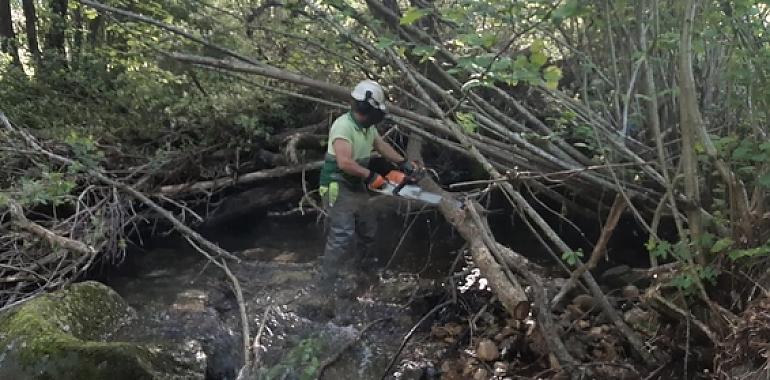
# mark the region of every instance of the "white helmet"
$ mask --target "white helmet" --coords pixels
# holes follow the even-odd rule
[[[352,91],[351,96],[358,101],[365,101],[373,107],[386,113],[385,97],[383,89],[376,81],[366,79],[358,83]]]

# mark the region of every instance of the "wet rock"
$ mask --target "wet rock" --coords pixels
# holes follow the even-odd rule
[[[288,263],[297,262],[298,260],[298,256],[296,253],[292,252],[287,252],[278,255],[272,259],[272,261],[280,263]]]
[[[628,275],[631,271],[631,267],[624,265],[619,265],[606,270],[601,275],[601,280],[608,282],[623,282],[623,277]]]
[[[441,339],[445,338],[449,335],[444,326],[435,326],[435,325],[431,327],[431,335],[436,338]]]
[[[465,380],[462,374],[462,368],[461,363],[455,360],[448,360],[443,362],[440,368],[441,372],[441,380]]]
[[[479,342],[476,353],[479,360],[488,362],[496,360],[500,357],[500,353],[497,346],[493,341],[488,339],[484,339]]]
[[[516,330],[515,330],[509,326],[506,326],[501,329],[499,333],[495,335],[494,340],[498,342],[501,342],[507,338],[511,336],[516,335]]]
[[[473,380],[488,380],[490,377],[489,371],[484,368],[478,368],[474,371],[473,376]]]
[[[423,368],[407,368],[402,371],[401,376],[397,379],[402,380],[421,380],[424,376],[424,372],[425,372]]]
[[[508,363],[504,362],[495,362],[494,367],[494,375],[500,377],[504,376],[507,374],[509,367]]]
[[[573,299],[572,304],[576,306],[584,312],[588,312],[594,308],[595,304],[594,298],[591,296],[586,294],[582,294],[577,296]]]
[[[639,288],[637,286],[633,285],[627,285],[622,288],[622,293],[623,297],[629,300],[634,300],[639,298],[640,292]]]
[[[240,256],[247,260],[264,260],[268,259],[268,254],[267,250],[261,247],[255,247],[244,250],[240,252]]]
[[[277,286],[284,285],[290,283],[301,283],[310,281],[313,277],[313,274],[307,271],[277,271],[272,274],[270,282],[271,286]]]
[[[464,367],[462,373],[463,378],[472,378],[474,374],[479,367],[478,366],[478,362],[475,360],[469,360],[465,362]]]
[[[390,278],[382,278],[376,291],[376,298],[388,302],[403,302],[409,300],[414,295],[418,293],[421,285],[418,278],[414,276],[404,274],[400,274]]]
[[[623,316],[625,321],[633,328],[639,331],[650,333],[654,332],[657,322],[657,315],[652,312],[644,310],[638,307],[635,307],[625,312]]]
[[[179,294],[176,301],[172,306],[172,309],[179,311],[198,312],[204,312],[208,298],[205,292],[198,290],[191,289]]]
[[[650,279],[648,274],[643,271],[636,270],[626,265],[620,265],[609,269],[602,273],[600,281],[614,287],[618,287],[630,284],[633,284],[639,286],[644,286],[648,284]]]
[[[598,326],[597,326],[589,329],[588,334],[594,337],[600,337],[605,334],[602,328]]]
[[[196,358],[192,351],[195,347],[164,347],[137,343],[115,342],[105,341],[115,330],[134,317],[135,313],[118,294],[111,289],[97,282],[84,282],[72,286],[67,289],[38,297],[0,315],[0,379],[51,379],[64,380],[97,379],[125,380],[134,379],[204,379],[204,358]]]
[[[632,325],[636,325],[642,323],[649,318],[650,315],[651,314],[637,307],[634,307],[624,313],[624,320],[628,323]]]
[[[451,322],[444,325],[432,326],[431,330],[431,334],[435,337],[441,339],[451,338],[460,335],[463,331],[463,327],[457,323]]]

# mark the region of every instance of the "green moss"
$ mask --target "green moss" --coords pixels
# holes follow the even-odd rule
[[[41,296],[24,304],[0,317],[0,378],[31,378],[44,380],[51,379],[61,380],[72,379],[84,380],[108,378],[112,380],[133,379],[188,378],[195,374],[194,364],[180,362],[159,348],[140,344],[104,341],[107,336],[132,317],[133,311],[119,295],[104,285],[94,282],[86,282],[74,285],[67,290]]]

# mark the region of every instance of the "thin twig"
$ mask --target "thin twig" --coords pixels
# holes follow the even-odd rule
[[[414,334],[419,327],[430,317],[435,313],[447,306],[454,303],[454,300],[449,300],[437,305],[433,308],[420,319],[409,331],[404,337],[399,347],[383,373],[381,377],[382,380],[385,380],[393,366],[394,366],[398,358],[408,342]]]

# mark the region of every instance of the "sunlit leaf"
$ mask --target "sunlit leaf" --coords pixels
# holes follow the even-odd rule
[[[400,20],[400,25],[410,25],[429,13],[427,10],[414,7],[410,7],[410,8],[406,10]]]
[[[710,252],[713,253],[718,253],[723,251],[733,246],[734,242],[732,239],[728,238],[723,238],[719,240],[711,247]]]
[[[530,61],[533,65],[534,66],[539,68],[540,67],[546,63],[548,58],[545,54],[539,51],[535,51],[537,52],[533,52],[530,56]]]
[[[547,66],[543,71],[543,77],[545,81],[550,82],[558,82],[562,77],[562,71],[559,67],[553,66]]]

